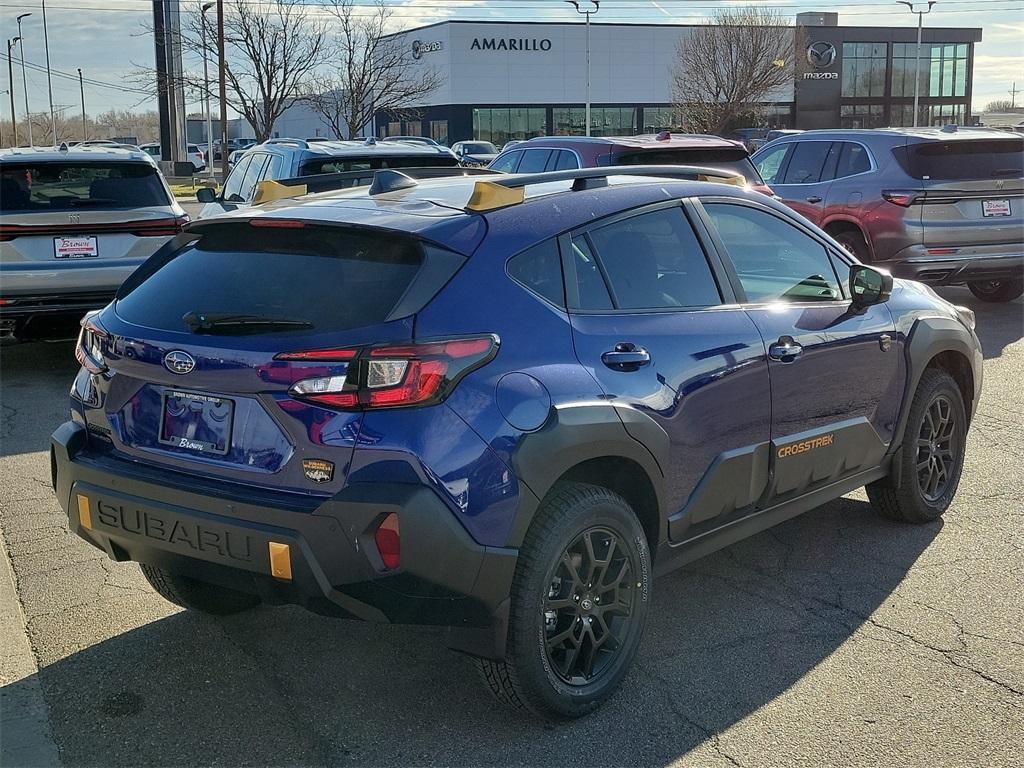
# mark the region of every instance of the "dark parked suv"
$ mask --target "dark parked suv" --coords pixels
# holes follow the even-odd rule
[[[786,203],[832,235],[862,262],[878,263],[896,275],[940,285],[965,283],[978,298],[988,301],[1009,301],[1024,293],[1024,138],[1001,131],[946,128],[810,131],[777,139],[757,152],[753,160],[764,179]]]
[[[475,657],[486,684],[505,702],[552,718],[585,715],[612,693],[631,667],[651,601],[653,577],[865,485],[880,514],[904,522],[933,522],[949,507],[961,476],[967,433],[981,391],[982,361],[972,313],[938,298],[930,289],[856,262],[832,239],[777,201],[735,186],[698,181],[707,169],[640,168],[423,180],[379,170],[372,186],[271,203],[195,223],[125,282],[115,301],[83,323],[69,419],[52,437],[53,484],[73,531],[118,561],[136,560],[155,589],[179,606],[217,613],[242,610],[259,603],[300,603],[316,611],[373,621],[445,625],[450,645]]]
[[[527,173],[593,167],[663,164],[701,166],[730,171],[741,176],[757,191],[771,194],[751,162],[748,152],[741,142],[708,135],[672,134],[666,131],[655,135],[620,137],[539,137],[520,143],[502,153],[487,166],[493,170],[511,173]]]

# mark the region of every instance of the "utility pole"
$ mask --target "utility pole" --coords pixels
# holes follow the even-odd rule
[[[9,90],[13,137],[12,147],[18,146],[18,136],[16,119],[13,74],[12,48],[20,41],[19,37],[7,40],[7,54],[9,74]]]
[[[53,101],[52,82],[48,44],[48,39],[45,0],[41,0],[42,8],[42,14],[47,80],[52,133],[54,146],[58,146],[58,139]]]
[[[22,19],[33,14],[25,13],[17,16],[16,20],[19,34],[18,38],[21,57],[21,64],[23,80],[23,85],[25,105],[25,117],[27,125],[28,137],[29,146],[33,146],[32,123],[29,108],[29,100],[27,86],[26,68],[24,48],[24,40],[21,27]]]
[[[218,40],[219,76],[220,116],[221,150],[221,162],[222,184],[228,173],[228,134],[226,104],[226,71],[224,29],[224,17],[223,0],[217,0]]]
[[[1015,98],[1018,91],[1015,86],[1015,80],[1012,84],[1012,88],[1009,92],[1011,95],[1011,109],[1015,109]]]
[[[205,159],[207,175],[211,180],[214,176],[214,160],[212,126],[212,119],[209,76],[208,67],[208,57],[205,14],[208,9],[214,6],[215,2],[201,3],[201,20],[204,78],[206,133],[206,155]]]
[[[920,63],[922,39],[923,20],[923,16],[931,11],[937,0],[928,0],[927,5],[927,10],[921,11],[914,10],[914,3],[908,0],[898,0],[899,3],[907,6],[911,12],[917,14],[918,18],[917,37],[917,41],[915,59],[915,82],[913,116],[913,127],[918,127],[919,121],[919,101],[920,79]]]
[[[77,68],[80,85],[81,106],[82,114],[82,142],[88,140],[87,129],[87,124],[85,103],[84,94],[84,88],[82,72],[81,68]]]
[[[593,8],[589,10],[581,10],[578,0],[564,0],[573,6],[578,13],[585,15],[586,21],[586,83],[585,96],[586,100],[585,109],[585,136],[591,136],[591,71],[590,60],[591,56],[590,35],[590,16],[597,13],[599,9],[600,0],[588,0],[592,3]]]

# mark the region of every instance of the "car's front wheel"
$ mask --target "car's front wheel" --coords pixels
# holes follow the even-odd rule
[[[988,302],[1006,302],[1017,298],[1024,294],[1024,279],[1010,279],[1004,280],[972,281],[967,284],[969,289],[978,299]]]
[[[626,674],[637,652],[650,596],[651,567],[646,537],[633,511],[621,497],[605,488],[581,483],[565,483],[550,494],[529,531],[520,551],[511,598],[507,653],[504,661],[476,660],[483,679],[498,699],[518,709],[524,708],[546,718],[576,718],[593,711],[614,692]]]

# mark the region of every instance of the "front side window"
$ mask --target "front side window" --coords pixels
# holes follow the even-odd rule
[[[757,170],[764,181],[767,185],[773,185],[780,181],[779,176],[786,154],[791,145],[783,145],[766,151],[758,156],[756,163]]]
[[[222,193],[223,200],[229,202],[240,202],[244,201],[239,192],[253,156],[247,155],[241,159],[230,173],[225,181]]]
[[[615,307],[621,309],[657,309],[710,306],[721,303],[721,297],[705,255],[689,223],[680,209],[675,207],[638,215],[591,231],[589,235],[594,246],[610,288]]]
[[[521,173],[532,173],[544,171],[552,150],[544,149],[531,149],[525,151],[521,161],[517,170]]]
[[[248,201],[252,198],[255,187],[262,177],[263,169],[269,160],[269,156],[262,153],[256,153],[253,157],[242,180],[238,193],[239,197],[244,201]]]
[[[842,298],[841,290],[827,250],[823,245],[780,217],[748,206],[720,203],[709,203],[704,206],[731,260],[749,303],[830,301]]]
[[[494,170],[509,173],[514,172],[519,163],[520,159],[523,154],[523,151],[513,151],[500,156],[493,161],[489,167]]]

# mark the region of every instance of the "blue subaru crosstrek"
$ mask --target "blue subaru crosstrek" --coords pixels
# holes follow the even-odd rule
[[[856,262],[838,243],[773,199],[715,179],[725,172],[682,168],[631,168],[416,181],[396,171],[380,171],[372,186],[284,200],[192,224],[123,284],[114,302],[83,322],[69,420],[52,435],[53,484],[74,532],[118,561],[136,560],[155,589],[178,606],[223,614],[264,603],[298,603],[318,612],[373,621],[446,625],[449,646],[474,657],[485,681],[501,700],[547,717],[576,717],[594,709],[619,686],[636,654],[650,601],[653,577],[863,486],[879,513],[899,522],[932,522],[948,509],[960,479],[968,427],[981,391],[982,361],[972,313],[942,300],[930,289]]]

